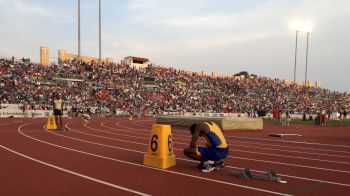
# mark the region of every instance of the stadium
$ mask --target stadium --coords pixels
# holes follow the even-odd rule
[[[10,53],[11,44],[7,44],[5,34],[0,34],[5,44],[1,46],[0,55],[0,195],[204,195],[329,195],[333,194],[346,195],[350,194],[350,113],[350,95],[346,79],[337,82],[346,84],[345,90],[334,87],[330,81],[312,72],[313,61],[309,59],[310,50],[311,25],[307,22],[293,23],[290,30],[293,35],[288,41],[294,44],[288,59],[290,71],[285,71],[292,80],[267,74],[259,68],[246,66],[240,67],[233,73],[214,65],[198,67],[190,65],[199,61],[188,62],[189,66],[164,65],[166,62],[182,64],[175,52],[164,56],[165,45],[158,50],[151,47],[123,46],[125,50],[117,57],[101,57],[112,56],[108,49],[114,43],[102,41],[116,36],[109,35],[113,8],[125,14],[125,23],[136,24],[141,17],[129,21],[127,12],[144,14],[140,7],[165,6],[156,0],[151,3],[142,3],[138,1],[128,1],[120,7],[114,8],[115,4],[107,1],[63,3],[67,8],[51,3],[44,8],[40,0],[26,2],[19,0],[0,3],[4,7],[17,9],[18,13],[30,17],[36,14],[49,17],[58,17],[45,12],[52,6],[57,6],[57,10],[75,8],[71,12],[78,15],[73,32],[78,33],[76,44],[72,43],[67,33],[56,37],[67,41],[50,40],[44,43],[44,38],[37,38],[40,44],[26,50],[15,48],[18,53]],[[96,47],[81,46],[81,33],[91,35],[81,29],[81,3],[83,10],[95,9],[98,13],[98,57],[88,51],[82,56],[82,51],[96,50]],[[194,31],[203,22],[202,18],[188,21],[182,18],[176,20],[171,17],[168,25],[191,25]],[[197,50],[204,51],[194,44],[191,52],[193,59],[206,59],[205,54],[196,56]],[[215,21],[215,27],[221,23],[215,14],[213,18],[204,17],[205,21],[212,25],[211,20]],[[305,68],[303,83],[297,80],[299,67]],[[237,2],[236,6],[252,9],[253,3]],[[160,18],[147,17],[147,21],[161,25]],[[177,57],[163,63],[152,59],[167,58],[173,55]],[[253,9],[264,10],[271,5],[265,2]],[[264,36],[256,40],[244,42],[247,46],[268,38]],[[190,2],[198,6],[201,14],[208,8],[196,2]],[[346,69],[334,67],[333,72],[341,75]],[[276,66],[266,72],[280,74]],[[320,1],[320,5],[327,6],[329,2]],[[160,16],[167,17],[167,13],[157,12]],[[317,68],[319,74],[328,69]],[[85,21],[94,24],[85,14]],[[6,10],[0,16],[11,15]],[[162,42],[163,36],[154,36]],[[125,34],[134,36],[133,30]],[[230,53],[227,58],[235,62]],[[215,151],[214,155],[209,153],[208,149]],[[226,10],[220,7],[221,15]],[[344,10],[350,6],[345,2]],[[225,156],[222,149],[229,151]],[[183,37],[182,30],[177,37]],[[211,9],[215,6],[207,2]],[[274,6],[282,6],[275,1]],[[220,54],[214,58],[223,58]],[[304,5],[303,1],[296,4]]]

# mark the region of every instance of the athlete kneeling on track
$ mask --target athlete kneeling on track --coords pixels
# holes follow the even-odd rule
[[[229,149],[224,136],[221,130],[218,125],[212,122],[202,122],[204,123],[194,124],[190,127],[190,131],[192,135],[191,143],[189,148],[184,149],[184,154],[188,157],[192,159],[202,161],[197,167],[204,172],[210,172],[215,169],[219,169],[224,166],[224,159],[229,155]],[[204,137],[207,141],[206,147],[197,147],[196,143],[199,137]]]

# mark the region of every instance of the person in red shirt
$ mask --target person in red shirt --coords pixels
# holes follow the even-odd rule
[[[280,120],[280,111],[278,107],[276,106],[272,113],[273,113],[274,123],[275,124],[279,124]]]
[[[326,112],[324,109],[321,113],[320,118],[320,125],[322,126],[326,126]]]

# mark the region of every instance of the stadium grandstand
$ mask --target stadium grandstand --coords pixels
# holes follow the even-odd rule
[[[127,64],[104,63],[100,64],[94,62],[88,63],[74,59],[66,59],[62,63],[45,66],[36,63],[32,63],[27,59],[18,60],[2,58],[0,62],[1,85],[0,98],[1,104],[23,104],[29,109],[38,110],[51,109],[51,104],[53,93],[60,93],[63,97],[65,105],[65,110],[71,110],[85,112],[89,111],[92,115],[109,114],[115,114],[119,111],[129,112],[134,111],[155,112],[160,113],[167,112],[188,113],[241,113],[246,116],[260,115],[271,113],[276,106],[282,110],[291,114],[300,116],[305,113],[309,115],[314,115],[326,110],[329,114],[337,112],[345,117],[350,109],[350,94],[332,91],[323,88],[287,85],[282,80],[250,75],[252,77],[214,77],[150,64],[146,67],[137,69]]]

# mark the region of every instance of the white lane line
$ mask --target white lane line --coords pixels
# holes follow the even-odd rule
[[[104,125],[104,123],[105,123],[107,122],[102,122],[100,125],[105,128],[106,128],[118,131],[119,133],[119,131],[124,132],[130,133],[131,132],[136,133],[140,135],[150,136],[148,135],[150,134],[149,130],[147,134],[146,131],[141,131],[143,132],[139,131],[128,131],[131,130],[130,127],[127,131],[123,126],[117,125],[118,126],[122,128],[123,128],[125,129],[120,129],[109,127]],[[117,121],[116,125],[118,123]],[[133,130],[135,130],[134,128]]]
[[[149,196],[149,194],[144,193],[140,192],[130,189],[120,186],[104,181],[88,176],[60,167],[57,166],[34,158],[23,154],[6,147],[2,145],[0,145],[0,147],[8,151],[25,158],[41,164],[48,166],[61,171],[77,176],[88,180],[102,184],[118,189],[133,193],[139,195],[145,196]]]
[[[250,144],[264,146],[266,147],[267,146],[283,148],[291,148],[303,150],[320,151],[329,152],[342,153],[346,154],[350,154],[350,152],[346,151],[334,150],[321,149],[315,148],[307,148],[294,146],[276,145],[263,143],[255,142],[237,141],[239,140],[237,140],[230,139],[226,141],[231,141],[236,143],[237,142],[241,144]]]
[[[262,189],[236,184],[218,180],[211,179],[199,176],[178,172],[167,170],[160,169],[147,166],[135,163],[112,158],[87,152],[74,149],[44,141],[30,136],[26,134],[21,131],[21,127],[22,127],[29,124],[25,124],[18,128],[18,132],[24,136],[33,140],[53,146],[67,150],[79,153],[96,157],[113,161],[117,162],[136,166],[150,169],[164,172],[183,176],[199,179],[207,181],[214,182],[218,183],[247,189],[257,191],[273,194],[278,195],[290,196],[287,194]]]
[[[334,150],[315,148],[298,147],[294,146],[277,145],[266,143],[259,143],[240,141],[234,140],[234,142],[246,143],[251,144],[267,146],[272,146],[286,148],[291,148],[307,150],[317,151],[334,152],[339,153],[343,153],[350,154],[350,152],[348,151]],[[142,129],[137,129],[124,126],[120,125],[123,121],[121,121],[114,124],[117,126],[126,129],[133,130],[137,130],[139,131],[134,131],[132,132],[139,133],[140,133]],[[178,136],[189,137],[188,135],[182,134],[175,134]],[[185,133],[182,131],[177,131],[173,129],[172,128],[172,132]],[[233,141],[234,138],[227,138],[227,141]],[[106,128],[114,129],[115,128],[104,126]],[[137,122],[136,120],[135,122]],[[144,130],[143,132],[145,132]]]
[[[224,136],[227,138],[243,139],[246,140],[262,141],[275,142],[283,143],[294,144],[312,145],[320,146],[331,147],[335,147],[350,148],[350,146],[346,145],[333,144],[317,143],[313,142],[309,142],[293,141],[269,139],[261,138],[248,137],[236,136]]]
[[[319,167],[306,165],[293,164],[289,163],[279,162],[265,160],[259,159],[254,159],[242,157],[234,156],[227,156],[228,158],[246,160],[258,162],[270,163],[274,164],[283,165],[286,165],[295,167],[299,167],[313,169],[327,171],[343,173],[349,173],[350,175],[350,171],[345,170],[341,170],[326,168]],[[92,136],[108,139],[111,140],[116,140],[121,141],[118,139],[107,137],[92,134],[88,134]],[[189,145],[185,143],[173,142],[174,144]],[[180,150],[182,151],[183,149],[174,148],[174,150]],[[72,123],[68,123],[67,125],[66,123],[67,128],[72,129],[67,126],[70,124]],[[314,159],[316,161],[320,161],[322,160]],[[134,142],[128,141],[130,142],[128,143],[136,143]],[[140,144],[143,145],[148,145],[146,144]],[[240,151],[238,150],[232,150],[235,151]],[[125,140],[123,141],[127,142],[127,140]],[[256,153],[254,154],[258,154],[260,153]]]
[[[350,156],[331,155],[329,154],[312,153],[297,151],[292,151],[276,149],[267,148],[259,147],[247,146],[241,145],[237,145],[237,143],[244,143],[245,142],[235,141],[234,144],[227,143],[230,144],[232,146],[236,146],[248,148],[261,149],[277,151],[286,152],[298,153],[305,154],[318,155],[322,156],[326,156],[342,158],[350,158]],[[297,158],[309,160],[315,160],[317,161],[321,160],[325,162],[331,162],[345,164],[350,164],[349,162],[342,162],[330,160],[316,159],[309,158],[303,157],[295,157],[293,158]],[[106,126],[102,125],[105,123],[101,123],[101,126],[114,130],[117,130],[122,132],[126,132],[130,133],[131,132],[140,134],[145,135],[147,134],[141,133],[139,132],[141,131],[129,131],[121,130]],[[188,138],[189,139],[179,138],[177,134],[172,136],[178,140],[183,140],[187,141],[191,138],[186,136],[183,136]],[[267,154],[265,155],[278,156],[283,156],[285,155]],[[118,124],[120,123],[116,123],[116,126],[127,128]],[[241,151],[244,152],[248,153],[252,153],[254,152],[248,151]],[[129,127],[130,130],[134,130],[136,129],[130,128]],[[290,156],[285,156],[290,158],[292,157]],[[279,144],[278,147],[281,147]],[[304,148],[303,148],[301,149],[306,149]]]
[[[237,142],[235,141],[232,145],[241,147],[246,148],[260,149],[273,151],[286,152],[301,154],[317,155],[320,156],[336,157],[341,158],[350,158],[350,156],[333,155],[329,154],[317,153],[313,153],[301,151],[288,150],[284,150],[272,148],[268,148],[260,147],[245,145],[238,145],[237,143],[241,144],[240,143],[242,142]]]
[[[233,149],[233,151],[245,153],[254,154],[265,155],[279,157],[289,158],[294,159],[298,159],[314,161],[323,162],[333,163],[342,164],[350,165],[350,162],[338,161],[329,160],[321,159],[310,158],[294,156],[282,155],[277,154],[273,154],[267,153],[257,152],[242,150]],[[238,145],[233,145],[236,146]]]
[[[92,144],[106,147],[111,148],[123,150],[132,152],[144,154],[144,152],[143,151],[139,151],[126,148],[119,147],[93,142],[86,140],[76,138],[63,135],[49,131],[45,129],[48,132],[54,134],[58,136],[64,137],[70,139],[79,141]],[[326,183],[336,185],[350,187],[350,185],[342,183],[329,181],[304,177],[295,176],[284,174],[280,174],[280,173],[277,175],[282,176],[297,179],[306,180],[310,181]],[[194,161],[189,159],[176,158],[176,160],[186,161],[189,162],[193,162],[198,163],[198,161]],[[244,169],[246,168],[242,168],[225,165],[225,167],[236,169]],[[266,173],[266,171],[252,170],[253,171],[262,173]],[[125,140],[121,140],[121,141],[129,143],[133,143],[135,142]],[[179,149],[173,149],[176,150],[181,150]],[[65,125],[67,126],[69,123]],[[140,145],[144,145],[146,144],[142,144]]]
[[[350,162],[336,161],[323,159],[319,159],[303,157],[294,156],[282,155],[266,153],[255,152],[251,151],[239,150],[235,148],[234,149],[235,152],[240,152],[252,154],[256,154],[272,156],[277,157],[282,157],[294,159],[298,159],[314,161],[324,162],[341,164],[345,164],[350,165]],[[141,139],[149,141],[148,140],[148,138],[141,137],[124,134],[113,133],[106,131],[99,131],[99,129],[91,128],[85,125],[84,126],[90,129],[95,130],[99,132],[103,132],[108,133],[115,135],[119,135],[128,137]],[[101,138],[120,141],[119,139],[118,139],[91,134],[74,130],[75,131],[83,134]],[[173,142],[175,144],[186,145],[187,147],[188,143],[174,142]],[[235,157],[229,156],[227,157],[232,158],[234,158]],[[238,145],[231,145],[234,146],[240,146]],[[134,143],[139,144],[141,143],[136,143],[136,142]],[[338,170],[333,170],[336,171]]]
[[[144,137],[140,137],[128,134],[123,134],[112,132],[107,131],[103,131],[103,130],[90,127],[86,125],[83,126],[89,129],[94,130],[98,132],[108,133],[109,134],[123,136],[134,138],[140,139],[144,139],[145,140],[146,138]],[[148,133],[147,137],[150,135]],[[125,132],[127,132],[126,130]],[[147,139],[148,140],[148,137]]]

